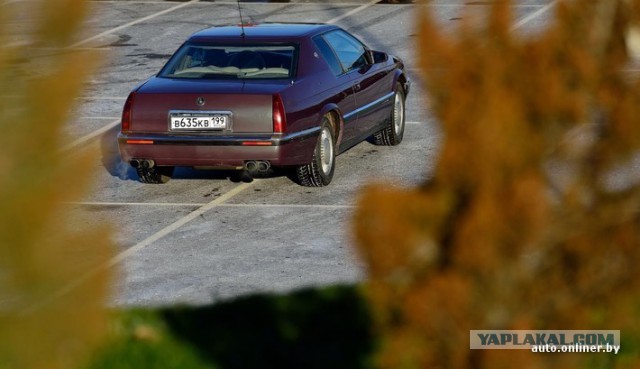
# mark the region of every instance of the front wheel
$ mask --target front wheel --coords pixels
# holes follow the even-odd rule
[[[396,91],[393,109],[385,127],[373,135],[373,143],[377,145],[390,146],[394,146],[400,144],[403,138],[405,126],[405,100],[404,91],[399,83],[396,87]]]
[[[174,166],[161,166],[159,167],[155,166],[151,168],[136,168],[139,178],[140,182],[150,184],[160,184],[167,183],[171,178],[173,174],[174,170]]]
[[[334,133],[327,117],[325,117],[322,122],[320,134],[311,162],[296,168],[296,176],[300,185],[310,187],[320,187],[328,185],[331,181],[334,173],[335,165],[335,144]]]

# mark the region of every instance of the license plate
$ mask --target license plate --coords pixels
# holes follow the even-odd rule
[[[173,131],[179,131],[183,130],[187,131],[200,130],[222,130],[227,129],[229,122],[229,116],[225,114],[197,113],[174,113],[170,115],[170,129]]]

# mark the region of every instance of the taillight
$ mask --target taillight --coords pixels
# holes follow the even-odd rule
[[[286,126],[286,117],[284,107],[280,95],[273,95],[273,114],[272,112],[273,120],[273,129],[274,133],[284,133]]]
[[[123,132],[127,132],[131,130],[131,123],[132,107],[135,94],[135,92],[131,92],[133,93],[130,93],[125,103],[122,115],[121,126],[122,133]]]

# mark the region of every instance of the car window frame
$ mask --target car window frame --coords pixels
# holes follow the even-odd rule
[[[331,33],[342,33],[348,38],[350,38],[355,41],[363,47],[365,59],[367,64],[372,64],[368,56],[369,48],[366,44],[353,35],[346,31],[340,28],[336,28],[323,33],[316,37],[322,37],[327,44],[334,53],[338,61],[342,67],[343,73],[340,75],[348,74],[354,71],[360,70],[364,66],[356,67],[358,68],[347,69],[344,64],[340,58],[338,53],[330,42],[326,38],[325,36]]]
[[[338,56],[333,48],[323,37],[323,33],[315,36],[314,35],[311,39],[315,47],[323,59],[327,64],[332,73],[335,77],[339,77],[345,74],[346,72],[343,65],[339,59]],[[327,59],[327,58],[318,45],[319,39],[326,44],[329,52],[330,52],[337,64],[340,69],[340,73],[336,74],[331,66],[331,63]]]
[[[233,42],[228,41],[224,42],[215,42],[203,40],[188,40],[181,45],[180,45],[156,75],[157,78],[176,79],[181,79],[179,78],[163,76],[164,71],[173,63],[174,59],[178,57],[178,52],[184,47],[191,45],[222,46],[220,47],[229,46],[249,47],[272,46],[293,46],[293,55],[292,53],[293,62],[290,75],[286,77],[278,78],[250,79],[253,80],[296,80],[299,67],[300,51],[300,42],[267,42],[245,43],[233,41]],[[248,79],[235,79],[239,81],[245,81]],[[189,79],[192,80],[199,80],[197,79]]]

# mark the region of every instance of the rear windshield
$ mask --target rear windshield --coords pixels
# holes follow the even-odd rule
[[[171,78],[196,79],[285,79],[294,77],[297,53],[295,45],[227,45],[187,43],[178,50],[159,74],[160,77]]]

